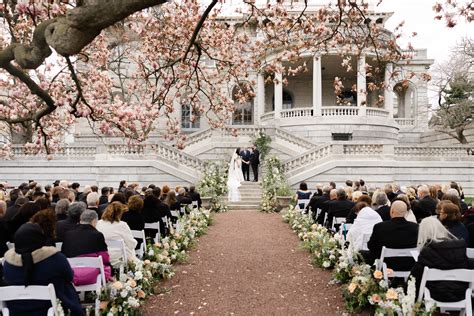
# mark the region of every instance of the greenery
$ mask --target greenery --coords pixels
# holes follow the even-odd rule
[[[208,163],[203,173],[202,178],[198,184],[198,191],[201,195],[201,197],[211,197],[210,207],[210,211],[215,212],[224,212],[228,210],[227,206],[223,201],[222,203],[222,198],[225,197],[228,192],[227,184],[228,170],[228,165],[225,161],[217,163],[214,162]]]
[[[279,196],[291,196],[293,193],[291,189],[287,183],[284,175],[282,165],[280,161],[276,156],[266,158],[264,164],[266,169],[266,173],[262,183],[263,189],[262,195],[261,212],[275,212],[279,211],[278,205],[276,197]]]
[[[271,138],[262,131],[258,131],[254,136],[252,140],[253,144],[256,146],[259,151],[261,160],[265,160],[270,150],[270,148]]]

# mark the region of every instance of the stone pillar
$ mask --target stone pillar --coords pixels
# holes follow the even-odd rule
[[[274,87],[274,103],[275,107],[274,114],[275,119],[279,119],[281,118],[281,114],[283,103],[283,93],[282,78],[282,74],[280,73],[275,73],[275,80],[278,82],[275,82]]]
[[[312,95],[312,100],[313,116],[322,116],[322,83],[321,60],[321,56],[313,56],[313,72]]]
[[[366,93],[367,89],[366,82],[365,55],[360,55],[358,59],[357,66],[357,106],[366,106]]]
[[[265,113],[265,81],[264,74],[262,73],[258,73],[257,76],[257,98],[256,111],[254,111],[255,115],[254,120],[254,124],[260,124],[261,120],[261,116]]]
[[[393,71],[393,64],[391,63],[387,63],[385,69],[385,75],[384,80],[385,84],[384,95],[384,108],[389,112],[388,116],[389,118],[393,118],[393,113],[394,109],[393,104],[393,97],[394,99],[393,89],[390,83],[390,78]]]

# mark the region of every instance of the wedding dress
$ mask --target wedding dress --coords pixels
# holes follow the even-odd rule
[[[227,186],[228,186],[228,198],[229,202],[236,202],[240,201],[240,195],[239,188],[244,180],[242,171],[241,166],[242,162],[240,156],[234,152],[229,166]]]

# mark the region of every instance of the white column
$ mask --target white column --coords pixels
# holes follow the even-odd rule
[[[275,73],[275,80],[278,81],[274,83],[274,103],[275,107],[274,114],[275,119],[279,119],[281,117],[281,113],[283,104],[283,93],[282,78],[282,74],[280,73]]]
[[[265,113],[265,81],[264,74],[262,73],[258,73],[257,76],[257,98],[256,111],[254,111],[255,115],[254,120],[254,124],[260,124],[261,120],[261,116]]]
[[[393,102],[393,98],[394,98],[392,85],[391,87],[390,82],[390,78],[393,71],[393,64],[391,63],[387,63],[385,69],[385,75],[384,80],[385,84],[384,95],[384,107],[389,113],[389,118],[393,118],[393,109],[394,111]]]
[[[313,56],[313,77],[312,90],[313,96],[312,98],[313,116],[322,116],[322,83],[321,60],[321,56]]]
[[[367,90],[366,83],[365,55],[360,55],[358,59],[357,66],[357,106],[366,106],[366,94]]]

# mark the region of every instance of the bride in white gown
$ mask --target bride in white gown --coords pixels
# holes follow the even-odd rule
[[[241,166],[242,162],[241,158],[239,155],[240,150],[239,148],[233,153],[229,167],[227,184],[228,188],[228,198],[229,202],[236,202],[240,201],[240,195],[239,188],[244,179]]]

